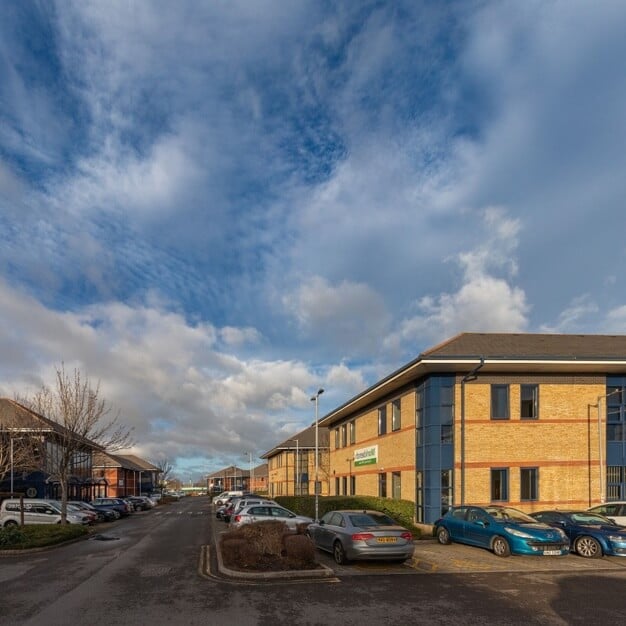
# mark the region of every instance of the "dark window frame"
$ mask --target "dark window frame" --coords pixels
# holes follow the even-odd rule
[[[493,420],[510,420],[510,384],[491,384],[491,400],[490,404],[491,418]],[[502,398],[501,393],[506,396]]]

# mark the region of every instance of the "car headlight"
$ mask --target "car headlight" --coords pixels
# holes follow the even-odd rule
[[[505,530],[510,534],[517,537],[528,539],[532,539],[533,535],[524,532],[515,528],[507,527],[505,525]]]

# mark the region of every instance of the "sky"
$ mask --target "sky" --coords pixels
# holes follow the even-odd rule
[[[462,331],[623,334],[626,330],[625,224],[626,172],[626,4],[617,0],[435,1],[213,0],[7,1],[0,9],[0,397],[28,396],[54,380],[55,367],[78,368],[132,432],[136,447],[128,451],[154,463],[168,461],[182,480],[193,480],[233,464],[243,468],[262,463],[261,455],[314,422],[313,394],[323,387],[318,406],[320,418],[432,346]]]

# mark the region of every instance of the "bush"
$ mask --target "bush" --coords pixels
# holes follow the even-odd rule
[[[275,521],[268,521],[245,525],[237,529],[221,534],[219,546],[224,564],[232,569],[238,569],[258,571],[281,571],[293,569],[312,569],[318,567],[315,559],[313,544],[309,538],[303,534],[292,534],[283,522]]]
[[[8,526],[8,527],[0,529],[0,546],[4,549],[10,548],[25,542],[25,535],[21,527],[17,526]]]
[[[89,534],[89,529],[81,525],[65,524],[67,525],[55,524],[34,524],[36,525],[16,526],[5,527],[0,529],[0,546],[3,549],[26,549],[51,546]]]
[[[411,531],[415,538],[420,538],[422,532],[413,523],[415,511],[415,503],[409,500],[400,500],[388,498],[382,498],[371,496],[319,496],[318,501],[319,515],[320,519],[327,511],[342,509],[356,509],[360,510],[369,509],[380,511],[388,515],[404,527]],[[282,506],[298,514],[315,518],[315,496],[278,496],[274,499]]]

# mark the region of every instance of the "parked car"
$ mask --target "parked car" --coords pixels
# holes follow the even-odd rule
[[[232,518],[246,506],[254,504],[263,504],[280,506],[273,500],[269,500],[258,497],[251,498],[249,497],[242,497],[238,498],[234,498],[218,509],[221,515],[217,518],[229,523]]]
[[[587,558],[598,558],[604,555],[615,556],[626,556],[626,529],[606,517],[587,511],[573,511],[549,510],[533,513],[532,517],[540,521],[555,527],[565,532],[570,540],[573,551],[580,556]]]
[[[29,499],[25,498],[23,501],[23,510],[24,524],[61,524],[61,511],[60,506],[56,505],[54,501],[42,499]],[[8,499],[3,501],[0,507],[0,526],[5,527],[13,525],[17,525],[21,523],[20,506],[20,499]],[[66,519],[67,523],[74,524],[89,524],[86,516],[75,514],[68,508]]]
[[[96,498],[90,502],[93,506],[100,507],[104,507],[118,511],[123,518],[132,514],[132,507],[126,502],[120,498]]]
[[[68,501],[67,506],[67,512],[76,515],[81,516],[86,519],[86,522],[91,525],[95,524],[97,520],[97,513],[93,511],[89,511],[85,510],[78,506],[73,504]],[[61,509],[62,505],[61,501],[54,500],[56,501],[51,501]]]
[[[84,510],[89,511],[93,511],[97,517],[96,521],[101,522],[116,521],[114,520],[119,519],[120,515],[117,511],[105,508],[101,508],[95,507],[86,502],[80,501],[69,501],[68,503],[79,507]]]
[[[246,506],[230,519],[230,526],[233,528],[238,528],[246,524],[271,520],[276,520],[284,522],[290,530],[295,532],[299,524],[309,524],[313,522],[312,518],[298,515],[278,505],[263,505],[259,504]]]
[[[223,505],[229,498],[236,497],[242,497],[245,493],[242,491],[233,490],[231,491],[225,491],[221,493],[213,498],[212,503],[217,506]]]
[[[151,502],[149,498],[140,496],[130,496],[124,499],[131,504],[134,508],[134,510],[148,510],[154,507],[155,503]]]
[[[477,507],[479,506],[465,506],[451,507],[444,516],[434,523],[435,535],[441,544],[449,544],[453,541],[470,545],[482,547],[492,550],[495,555],[505,557],[511,554],[528,555],[559,556],[568,554],[570,550],[570,542],[565,532],[559,528],[555,528],[511,507],[499,506]]]
[[[339,510],[327,512],[318,522],[309,523],[306,531],[317,548],[332,553],[337,564],[345,564],[352,560],[385,560],[403,562],[414,554],[414,546],[412,533],[385,514],[374,510]]]
[[[592,507],[586,510],[592,513],[602,515],[614,521],[619,525],[626,526],[626,501],[614,501]]]

